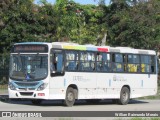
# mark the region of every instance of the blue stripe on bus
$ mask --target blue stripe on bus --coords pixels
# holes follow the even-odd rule
[[[86,47],[87,50],[93,51],[97,51],[97,48],[91,47]]]
[[[109,80],[109,87],[111,87],[111,80]]]
[[[64,88],[66,85],[66,79],[64,77]]]
[[[143,80],[141,80],[141,87],[143,87]]]

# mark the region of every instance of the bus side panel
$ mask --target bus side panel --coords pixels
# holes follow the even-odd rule
[[[50,95],[49,99],[65,99],[65,93],[66,89],[64,83],[65,85],[65,80],[64,76],[56,76],[54,77],[50,77],[49,84],[49,95]]]
[[[50,98],[53,99],[65,99],[65,94],[68,87],[68,86],[72,85],[76,85],[78,89],[78,99],[105,99],[120,98],[120,93],[123,86],[128,86],[130,90],[130,98],[142,97],[143,96],[155,95],[157,91],[157,75],[155,74],[143,74],[115,73],[101,73],[81,72],[67,72],[66,71],[65,76],[60,76],[54,77],[50,79]]]
[[[85,99],[96,98],[97,93],[96,86],[97,88],[96,75],[95,73],[87,72],[65,72],[65,75],[63,76],[57,76],[50,78],[50,98],[53,99],[65,99],[65,95],[67,88],[71,85],[76,85],[78,90],[78,99]]]
[[[123,86],[119,84],[118,86],[114,86],[115,82],[114,80],[113,82],[114,74],[112,73],[98,73],[97,76],[98,76],[97,79],[97,98],[103,98],[101,99],[110,98],[119,98],[120,94],[121,86]]]
[[[120,93],[123,86],[128,86],[130,90],[130,98],[142,97],[143,96],[155,95],[157,91],[157,75],[155,74],[138,74],[120,73],[99,73],[97,79],[97,89],[98,91],[97,98],[110,98],[108,99],[116,98],[120,98]]]
[[[147,96],[154,95],[157,93],[157,75],[155,74],[136,74],[138,75],[132,74],[134,75],[127,76],[130,77],[131,92],[131,96],[129,97],[134,98]]]
[[[67,87],[72,84],[76,85],[78,89],[78,99],[87,99],[94,98],[92,99],[96,98],[97,91],[96,90],[97,83],[96,81],[97,75],[95,73],[91,72],[66,72],[65,78],[66,80],[66,87]]]

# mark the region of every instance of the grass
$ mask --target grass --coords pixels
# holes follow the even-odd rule
[[[5,85],[0,85],[0,94],[4,94],[8,92],[8,85],[7,84]]]

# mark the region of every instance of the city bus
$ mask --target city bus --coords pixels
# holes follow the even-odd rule
[[[44,42],[24,42],[14,44],[11,49],[10,59],[9,82],[8,86],[9,98],[14,99],[29,99],[34,104],[40,104],[44,100],[60,100],[64,101],[64,105],[69,106],[73,106],[76,100],[85,100],[88,102],[98,102],[104,99],[111,99],[115,103],[119,104],[124,105],[128,104],[129,100],[135,98],[153,95],[157,94],[157,79],[158,67],[156,52],[153,50],[136,49],[128,47],[95,46],[93,45],[80,45],[75,43],[57,42],[48,43]]]

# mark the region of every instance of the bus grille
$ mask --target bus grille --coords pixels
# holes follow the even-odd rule
[[[27,88],[29,90],[35,90],[37,88]],[[18,88],[20,90],[26,90],[26,88]]]
[[[32,96],[33,94],[33,92],[21,92],[19,93],[23,96]]]
[[[19,82],[14,82],[19,86],[24,87],[28,86],[29,87],[34,87],[40,83],[38,82],[27,82],[23,83]]]

